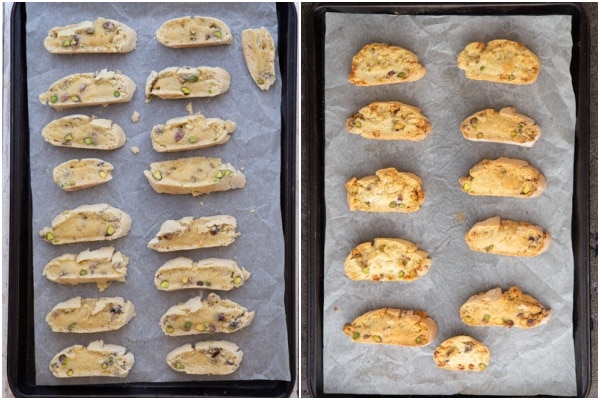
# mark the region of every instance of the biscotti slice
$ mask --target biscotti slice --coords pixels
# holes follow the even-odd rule
[[[210,293],[204,301],[199,296],[192,298],[186,302],[174,306],[168,309],[162,316],[160,320],[160,325],[163,332],[169,336],[178,336],[211,333],[231,333],[242,329],[250,325],[254,318],[255,312],[249,310],[237,303],[226,299],[222,299],[214,293]]]
[[[44,41],[44,46],[50,53],[61,54],[117,53],[125,53],[130,52],[135,49],[137,41],[137,34],[133,29],[121,22],[114,20],[100,17],[93,21],[86,21],[61,27],[52,28]]]
[[[235,131],[236,125],[233,121],[216,118],[207,118],[200,114],[186,116],[170,119],[165,124],[161,124],[154,126],[151,133],[151,137],[153,148],[158,152],[172,152],[197,149],[209,147],[226,143],[230,139],[230,134]]]
[[[422,188],[422,181],[419,177],[412,173],[406,172],[400,172],[393,168],[387,168],[376,171],[375,176],[368,176],[358,179],[355,177],[351,178],[345,185],[347,192],[347,201],[350,211],[391,212],[398,212],[405,213],[417,211],[425,199],[425,194]]]
[[[502,220],[496,216],[474,224],[465,237],[467,244],[471,250],[475,251],[508,256],[529,257],[533,257],[538,255],[545,251],[549,246],[552,240],[551,236],[548,232],[544,232],[542,228],[525,222],[519,222],[508,220]]]
[[[250,75],[261,90],[267,90],[272,86],[275,81],[275,46],[274,41],[270,33],[264,26],[258,29],[247,29],[242,31],[242,44],[244,56]]]
[[[435,337],[437,333],[437,324],[423,311],[405,310],[389,308],[383,308],[368,312],[358,317],[350,324],[345,325],[343,332],[355,342],[360,343],[383,344],[402,346],[424,346],[430,343]]]
[[[519,85],[530,84],[536,81],[540,70],[541,64],[539,58],[522,44],[517,42],[503,39],[488,41],[487,46],[481,42],[477,42],[469,43],[461,52],[458,57],[458,68],[464,70],[467,78],[470,79]]]
[[[471,371],[479,372],[485,370],[489,364],[490,356],[490,350],[482,343],[469,336],[464,335],[460,335],[448,339],[441,343],[434,351],[433,358],[439,368],[450,370]]]
[[[82,345],[76,345],[65,348],[54,356],[50,362],[49,368],[53,375],[58,378],[87,377],[116,377],[121,378],[126,377],[133,366],[135,361],[132,352],[126,353],[126,348],[122,346],[111,344],[106,344],[101,340],[91,342],[86,348]]]
[[[111,331],[119,329],[128,323],[135,315],[135,307],[130,301],[126,301],[121,297],[83,298],[78,296],[56,305],[46,316],[46,321],[54,332],[73,333],[89,333]]]
[[[352,59],[351,68],[348,79],[353,84],[359,86],[369,86],[400,83],[417,81],[426,75],[426,70],[424,66],[419,63],[417,55],[406,49],[384,43],[372,43],[364,46]]]
[[[66,191],[75,191],[99,185],[107,182],[112,179],[111,173],[114,168],[111,163],[95,158],[79,159],[70,160],[61,164],[54,168],[53,173],[53,178],[56,184],[62,189]]]
[[[197,261],[184,257],[179,257],[168,261],[159,268],[155,274],[154,282],[157,289],[165,291],[170,291],[186,289],[201,289],[206,288],[212,290],[221,290],[226,291],[234,289],[243,285],[250,277],[250,273],[243,268],[240,268],[235,261],[231,260],[215,258],[209,258]]]
[[[47,92],[41,94],[39,98],[42,104],[48,105],[57,110],[61,110],[79,107],[94,106],[105,106],[118,103],[123,103],[131,101],[136,89],[136,85],[132,79],[122,73],[104,69],[95,73],[78,73],[67,76],[53,83],[50,87]]]
[[[202,66],[195,68],[194,67],[169,67],[164,69],[159,72],[152,71],[146,80],[145,93],[147,101],[154,97],[158,97],[162,99],[173,99],[207,97],[213,97],[224,93],[229,89],[230,83],[230,74],[225,70],[219,67],[212,67]]]
[[[518,287],[513,286],[507,291],[503,293],[501,288],[495,288],[488,291],[477,294],[469,298],[460,308],[460,318],[466,324],[471,326],[512,327],[527,329],[541,325],[547,322],[551,316],[552,311],[546,308],[538,301],[531,296],[523,293]]]
[[[220,158],[189,157],[173,160],[151,163],[150,170],[145,170],[144,174],[152,187],[157,193],[202,195],[217,191],[226,191],[245,187],[246,181],[244,174],[236,169],[229,163],[222,163]]]
[[[43,128],[42,135],[45,141],[55,146],[99,150],[112,150],[122,147],[126,141],[126,137],[122,128],[111,120],[98,118],[77,114],[63,117],[52,121]]]
[[[233,37],[229,26],[224,22],[216,18],[203,16],[186,16],[169,20],[162,24],[156,32],[156,40],[165,46],[174,48],[201,47],[230,44],[233,42]]]
[[[159,231],[153,239],[148,243],[148,247],[160,252],[165,252],[214,247],[227,246],[234,242],[240,233],[236,231],[237,227],[237,222],[234,217],[227,215],[217,215],[215,216],[195,218],[191,216],[182,218],[179,220],[168,220],[163,223]]]
[[[243,353],[237,345],[231,342],[225,341],[202,341],[191,344],[185,344],[175,349],[168,354],[166,360],[167,364],[174,370],[178,372],[185,372],[186,374],[201,375],[226,375],[235,372],[239,367],[243,359]]]
[[[115,252],[114,247],[104,247],[97,250],[90,251],[89,249],[76,254],[65,254],[59,257],[52,259],[45,267],[42,274],[51,281],[62,284],[75,285],[87,283],[95,283],[101,293],[113,282],[124,282],[127,274],[128,258],[120,252]]]
[[[472,141],[489,142],[511,144],[526,147],[532,147],[539,138],[541,134],[541,128],[530,118],[524,115],[517,113],[515,108],[511,107],[506,107],[498,111],[491,109],[486,109],[475,113],[464,120],[461,124],[460,130],[465,138]]]
[[[397,140],[420,141],[426,138],[431,130],[431,126],[428,120],[421,112],[419,108],[395,101],[387,102],[374,102],[360,109],[357,113],[346,120],[346,129],[349,133],[358,134],[367,139],[386,140]]]
[[[547,185],[547,181],[542,173],[525,161],[511,158],[502,157],[495,160],[483,160],[470,169],[469,176],[459,178],[460,185],[463,191],[471,195],[482,196],[496,196],[525,198],[536,197],[543,193]]]
[[[131,217],[126,213],[107,204],[83,205],[71,210],[63,211],[52,220],[51,227],[46,227],[41,230],[39,234],[46,242],[56,245],[61,244],[93,241],[112,240],[126,236],[131,228]]]
[[[388,281],[411,281],[417,279],[428,272],[432,262],[425,251],[418,249],[417,245],[406,240],[397,238],[375,238],[372,244],[369,242],[363,243],[354,248],[345,260],[344,269],[347,276],[353,280]]]

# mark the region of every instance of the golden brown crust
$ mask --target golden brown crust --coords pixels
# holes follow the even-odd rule
[[[465,139],[475,141],[501,143],[517,145],[525,147],[532,147],[541,135],[541,128],[530,118],[524,115],[517,113],[515,108],[511,107],[506,107],[497,111],[490,109],[479,111],[468,117],[461,123],[460,129]]]
[[[439,368],[450,370],[470,371],[479,372],[484,371],[489,364],[490,356],[490,351],[485,345],[469,336],[463,335],[459,335],[448,339],[441,343],[434,351],[433,358]]]

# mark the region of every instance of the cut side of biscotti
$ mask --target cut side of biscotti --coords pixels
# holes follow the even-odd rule
[[[418,56],[409,50],[396,46],[390,45],[383,43],[373,43],[365,46],[354,56],[352,60],[350,73],[347,79],[353,84],[359,86],[369,86],[400,83],[417,81],[426,75],[426,70],[424,66],[419,63]]]
[[[185,344],[171,351],[167,356],[166,362],[174,371],[195,375],[226,375],[235,372],[239,367],[243,359],[243,351],[234,343],[226,341],[202,341],[191,344]]]
[[[458,57],[458,68],[464,70],[465,74],[468,79],[480,80],[493,82],[519,85],[530,84],[536,81],[540,70],[541,64],[539,58],[522,44],[517,42],[503,39],[489,41],[487,45],[481,42],[477,42],[469,43],[461,52]]]
[[[214,247],[227,246],[234,242],[240,233],[236,231],[237,227],[237,222],[234,217],[227,215],[217,215],[215,216],[195,218],[191,216],[182,218],[179,220],[168,220],[163,223],[159,231],[153,239],[148,243],[148,247],[160,252],[165,252]]]
[[[522,293],[518,287],[513,286],[507,292],[502,292],[502,288],[495,288],[485,292],[477,294],[469,298],[460,308],[460,316],[462,321],[466,324],[471,326],[512,327],[527,329],[536,327],[545,323],[551,318],[552,311],[544,306],[532,296]]]
[[[75,191],[99,185],[107,182],[112,179],[111,173],[114,168],[112,164],[103,160],[95,158],[80,159],[70,160],[61,164],[54,168],[53,173],[53,178],[56,184],[62,189],[66,191]]]
[[[549,246],[552,240],[551,236],[548,232],[544,232],[542,228],[525,222],[520,222],[508,220],[502,220],[497,216],[477,223],[469,230],[465,237],[467,244],[471,250],[475,251],[508,256],[527,257],[533,257],[538,255],[545,251]]]
[[[274,41],[270,33],[264,26],[258,29],[247,29],[242,31],[242,44],[244,56],[250,75],[261,90],[267,90],[272,86],[275,81],[275,46]]]
[[[547,181],[544,175],[540,171],[533,167],[526,161],[502,157],[495,160],[483,160],[470,169],[469,176],[459,178],[460,185],[463,191],[471,195],[480,196],[497,196],[523,198],[527,198],[536,197],[543,193],[547,185]]]
[[[207,118],[200,114],[197,114],[168,120],[165,124],[161,124],[154,126],[151,133],[151,137],[153,148],[158,152],[170,152],[190,150],[209,147],[226,143],[230,139],[230,134],[235,131],[236,125],[233,121],[216,118]]]
[[[162,99],[175,99],[205,97],[213,97],[224,93],[229,89],[230,83],[230,74],[225,70],[219,67],[212,67],[202,66],[194,68],[185,66],[186,67],[169,67],[164,69],[159,72],[152,71],[147,79],[145,89],[145,93],[147,101],[154,97],[158,97]]]
[[[113,331],[121,328],[129,322],[135,315],[135,307],[130,301],[126,301],[121,297],[83,298],[78,296],[56,305],[46,316],[46,321],[50,327],[54,332],[72,333],[91,333],[98,332]]]
[[[80,107],[93,106],[106,106],[112,104],[130,102],[132,99],[136,89],[136,85],[132,79],[122,73],[104,69],[95,73],[78,73],[67,76],[53,83],[50,87],[47,92],[40,94],[39,99],[43,105],[48,105],[57,110],[61,110]]]
[[[397,238],[375,238],[373,243],[367,242],[361,244],[354,248],[346,259],[344,265],[346,275],[353,280],[388,281],[411,281],[417,279],[428,272],[432,262],[425,251],[418,249],[417,245],[406,240]]]
[[[86,21],[61,27],[52,28],[44,41],[44,46],[50,53],[61,54],[117,53],[125,53],[130,52],[135,49],[137,41],[137,34],[133,29],[123,23],[110,19],[100,17],[93,21]]]
[[[97,118],[78,114],[63,117],[52,121],[43,128],[42,135],[45,141],[55,146],[99,150],[111,150],[119,148],[125,144],[126,138],[124,131],[120,126],[107,119]]]
[[[250,277],[250,273],[243,268],[240,268],[235,261],[231,260],[215,258],[211,258],[195,261],[185,257],[179,257],[168,261],[157,270],[154,281],[156,288],[165,291],[170,291],[186,289],[204,289],[228,291],[242,286]]]
[[[351,324],[347,324],[344,328],[344,333],[355,342],[360,343],[383,344],[402,346],[424,346],[430,343],[435,337],[437,333],[437,324],[423,311],[405,310],[389,308],[382,308],[365,313],[354,320]]]
[[[104,247],[94,251],[87,250],[83,251],[78,254],[65,254],[51,260],[45,267],[42,274],[51,281],[62,284],[75,285],[87,283],[96,283],[100,292],[104,291],[112,282],[124,282],[127,274],[128,258],[120,252],[115,252],[114,247]]]
[[[233,37],[229,26],[224,22],[216,18],[203,16],[187,16],[176,18],[166,21],[156,32],[156,40],[165,46],[174,48],[201,47],[230,44],[233,42]]]
[[[152,187],[157,193],[180,194],[191,194],[195,196],[218,191],[226,191],[245,187],[246,181],[244,174],[236,169],[229,163],[223,163],[220,158],[189,157],[173,160],[151,163],[149,170],[145,170],[144,174]]]
[[[387,102],[374,102],[360,109],[357,113],[346,120],[346,129],[349,133],[358,134],[367,139],[386,140],[397,140],[420,141],[426,138],[431,130],[431,125],[428,120],[421,112],[419,108],[395,101]]]
[[[391,212],[398,212],[405,213],[417,211],[425,199],[425,193],[422,189],[422,181],[419,177],[412,173],[406,172],[400,172],[393,168],[385,168],[377,171],[374,176],[368,176],[358,179],[355,177],[351,178],[345,185],[347,192],[347,200],[350,211]]]
[[[49,368],[53,375],[58,378],[91,377],[114,377],[123,378],[127,376],[134,364],[135,360],[131,352],[127,353],[125,347],[118,345],[110,344],[106,344],[101,340],[91,342],[87,347],[80,345],[73,345],[62,350],[53,357],[50,362]]]
[[[490,359],[490,350],[482,343],[469,336],[463,335],[459,335],[448,339],[441,343],[434,351],[433,358],[439,368],[450,370],[467,371],[472,371],[479,372],[483,371],[488,367]]]
[[[464,120],[461,124],[460,130],[465,138],[472,141],[491,142],[498,143],[511,144],[526,147],[532,147],[539,138],[541,134],[541,128],[530,118],[516,112],[515,108],[511,107],[506,107],[498,111],[491,109],[486,109],[475,113]]]
[[[131,228],[131,217],[126,213],[107,204],[83,205],[71,210],[63,211],[52,220],[51,227],[46,227],[41,230],[39,234],[45,241],[56,245],[60,244],[107,240],[112,240],[126,236]]]

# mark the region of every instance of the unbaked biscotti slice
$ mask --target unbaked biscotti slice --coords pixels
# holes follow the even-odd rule
[[[178,372],[183,372],[194,375],[226,375],[235,372],[239,367],[243,359],[243,351],[234,343],[226,341],[202,341],[191,344],[185,344],[171,351],[167,356],[166,361],[170,368]]]
[[[162,70],[160,72],[152,71],[146,80],[145,93],[147,101],[155,97],[163,99],[175,99],[205,97],[213,97],[224,93],[229,89],[230,83],[230,74],[225,70],[219,67],[212,67],[202,66],[195,68],[194,67],[169,67]]]
[[[459,335],[448,339],[441,343],[434,351],[433,358],[439,368],[450,370],[469,371],[479,372],[484,370],[488,367],[490,359],[490,350],[482,343],[469,336],[463,335]]]
[[[407,49],[383,43],[373,43],[365,46],[354,56],[352,60],[350,73],[347,79],[353,84],[359,86],[369,86],[400,83],[417,81],[426,75],[426,70],[424,66],[419,63],[417,55]]]
[[[349,133],[358,134],[367,139],[386,140],[397,140],[420,141],[426,138],[431,130],[431,126],[428,120],[421,112],[419,108],[395,101],[387,102],[374,102],[360,109],[357,113],[346,120],[346,129]]]
[[[244,56],[250,75],[261,90],[267,90],[272,86],[275,81],[275,46],[274,41],[270,33],[264,26],[258,29],[247,29],[242,31],[242,44]]]
[[[102,53],[125,53],[130,52],[135,49],[137,41],[137,34],[133,29],[121,22],[114,20],[100,17],[93,21],[86,21],[61,27],[52,28],[44,41],[44,46],[50,53],[61,54],[79,54]]]
[[[233,42],[233,37],[229,26],[224,22],[216,18],[203,16],[186,16],[183,17],[171,19],[162,24],[160,28],[156,31],[156,38],[158,42],[168,47],[176,48],[201,47],[230,44]]]
[[[76,191],[106,183],[112,179],[111,173],[114,168],[112,164],[103,160],[95,158],[79,159],[70,160],[61,164],[54,168],[53,173],[53,179],[58,186],[65,191]]]
[[[190,216],[182,218],[179,220],[168,220],[163,223],[159,231],[153,239],[148,243],[148,247],[160,252],[165,252],[214,247],[227,246],[234,242],[240,233],[236,231],[237,227],[237,222],[234,217],[227,215],[217,215],[215,216],[195,218]]]
[[[58,378],[91,377],[113,377],[123,378],[127,376],[134,364],[135,360],[131,352],[127,353],[125,347],[118,345],[110,344],[106,344],[101,340],[91,342],[87,347],[80,345],[76,345],[65,348],[55,355],[50,361],[49,368],[53,375]]]
[[[209,147],[226,143],[230,139],[230,134],[235,131],[236,125],[233,121],[216,118],[207,118],[200,114],[196,114],[168,120],[165,124],[161,124],[154,126],[151,132],[151,137],[153,148],[158,152],[172,152],[190,150]]]
[[[43,271],[43,275],[51,281],[62,284],[75,285],[87,283],[95,283],[101,293],[113,282],[124,282],[127,276],[128,258],[120,252],[115,252],[114,247],[104,247],[93,251],[87,250],[83,251],[78,254],[72,254],[68,253],[53,259],[46,265]]]
[[[506,327],[510,328],[515,327],[526,329],[533,328],[546,323],[552,315],[552,311],[544,306],[532,296],[522,293],[518,287],[513,286],[507,291],[503,293],[501,288],[495,288],[488,291],[477,294],[469,298],[460,308],[460,318],[466,325],[475,326]]]
[[[527,198],[536,197],[543,193],[547,185],[547,181],[544,175],[538,170],[525,161],[512,158],[502,157],[495,160],[483,160],[470,169],[469,176],[459,178],[460,184],[463,191],[471,195],[480,196],[499,196],[506,197]]]
[[[110,71],[104,69],[95,73],[78,73],[67,76],[53,83],[50,87],[47,92],[40,94],[39,99],[43,105],[48,105],[57,110],[62,110],[80,107],[95,106],[107,106],[111,104],[123,103],[131,101],[136,90],[136,86],[133,80],[120,72]]]
[[[506,107],[498,111],[491,109],[487,109],[479,111],[468,117],[461,124],[460,130],[465,138],[472,141],[489,142],[511,144],[526,147],[532,147],[541,135],[541,128],[530,118],[516,112],[515,108],[511,107]]]
[[[350,324],[345,325],[343,332],[355,342],[360,343],[383,344],[402,346],[424,346],[433,341],[437,333],[437,324],[423,311],[405,310],[389,308],[382,308],[365,313],[357,318]]]
[[[112,150],[122,147],[126,141],[126,137],[122,128],[111,120],[92,117],[80,114],[76,114],[60,118],[52,121],[45,126],[42,131],[42,135],[45,141],[55,146],[99,150]]]
[[[539,58],[522,44],[517,42],[503,39],[489,41],[487,45],[481,42],[477,42],[469,43],[461,52],[458,57],[458,68],[464,70],[467,78],[470,79],[519,85],[530,84],[536,81],[540,70],[541,64]]]
[[[344,265],[345,274],[353,280],[388,281],[411,281],[417,279],[428,272],[432,262],[427,252],[419,249],[417,245],[404,239],[394,238],[375,238],[373,243],[367,242],[361,244],[354,248],[346,259]]]
[[[520,222],[508,220],[502,220],[498,216],[476,223],[464,237],[470,249],[474,251],[508,256],[527,257],[533,257],[538,255],[545,251],[549,246],[552,240],[551,236],[548,232],[544,232],[542,228],[525,222]]]
[[[78,296],[56,305],[46,316],[46,321],[50,327],[54,332],[72,333],[88,333],[112,331],[119,329],[126,325],[135,315],[135,307],[130,301],[126,301],[121,297],[83,298]]]
[[[178,257],[168,261],[159,268],[155,274],[154,282],[157,289],[165,291],[170,291],[186,289],[201,289],[206,288],[212,290],[221,290],[226,291],[241,287],[250,277],[250,273],[243,268],[240,268],[235,261],[231,260],[215,258],[209,258],[197,261],[184,257]]]
[[[422,181],[419,177],[412,173],[406,172],[400,172],[393,168],[387,168],[376,171],[375,176],[368,176],[358,179],[355,177],[351,178],[345,185],[347,192],[347,201],[350,211],[389,212],[398,212],[405,213],[417,211],[425,199],[425,193],[422,189]]]
[[[108,240],[112,240],[126,236],[131,228],[131,217],[126,213],[107,204],[99,203],[101,204],[83,205],[71,210],[63,211],[52,220],[51,227],[46,227],[41,230],[39,234],[46,242],[56,245],[60,244],[95,241]]]
[[[157,193],[178,194],[191,194],[195,196],[218,191],[226,191],[245,187],[246,181],[244,174],[236,169],[229,163],[223,163],[220,158],[189,157],[173,160],[151,163],[149,170],[145,170],[144,174],[152,187]]]

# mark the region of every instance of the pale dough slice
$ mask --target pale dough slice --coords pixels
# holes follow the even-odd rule
[[[203,341],[192,344],[185,344],[171,351],[167,356],[166,361],[170,368],[178,372],[195,375],[226,375],[235,372],[239,367],[243,359],[243,353],[237,345],[231,342],[225,341]]]
[[[467,140],[485,142],[511,144],[526,147],[532,147],[541,135],[541,128],[530,118],[524,115],[517,113],[515,107],[506,107],[497,111],[490,109],[486,109],[475,113],[466,118],[461,124],[460,129],[463,135]]]
[[[258,29],[247,29],[242,31],[242,44],[244,56],[250,75],[261,90],[267,90],[272,86],[275,81],[275,46],[274,41],[270,33],[264,26]]]
[[[42,131],[42,135],[45,141],[55,146],[99,150],[112,150],[122,147],[126,141],[126,137],[122,128],[111,120],[77,114],[60,118],[52,121],[45,126]]]
[[[488,367],[490,360],[490,350],[482,343],[469,336],[463,335],[459,335],[448,339],[441,343],[434,351],[433,358],[439,368],[450,370],[469,371],[479,372],[483,371]]]
[[[164,264],[156,271],[154,282],[157,289],[165,291],[170,291],[186,289],[204,289],[228,291],[242,286],[250,277],[250,273],[243,268],[240,268],[235,261],[231,260],[215,258],[209,258],[197,261],[184,257],[178,257],[168,261]]]
[[[184,67],[169,67],[164,69],[159,72],[152,71],[146,80],[145,93],[147,101],[155,97],[163,99],[175,99],[205,97],[213,97],[224,93],[229,89],[231,77],[227,71],[219,67],[214,67],[200,66],[195,68],[186,66]]]
[[[91,377],[113,377],[123,378],[127,376],[134,364],[135,360],[131,352],[127,353],[125,347],[118,345],[110,344],[106,344],[101,340],[91,342],[86,348],[82,345],[76,345],[65,348],[55,355],[50,361],[49,368],[53,375],[58,378]]]
[[[112,179],[112,172],[114,168],[112,164],[103,160],[95,158],[77,159],[67,161],[54,168],[53,173],[53,179],[58,186],[65,191],[76,191],[106,183]]]
[[[126,301],[121,297],[83,298],[78,296],[58,304],[46,315],[46,321],[50,327],[54,332],[72,333],[88,333],[112,331],[122,328],[125,325],[135,316],[135,307],[130,301]]]
[[[160,28],[156,31],[156,40],[165,46],[174,48],[201,47],[230,44],[233,42],[233,36],[229,27],[226,23],[219,19],[213,17],[201,16],[187,16],[183,17],[171,19],[162,24]]]

